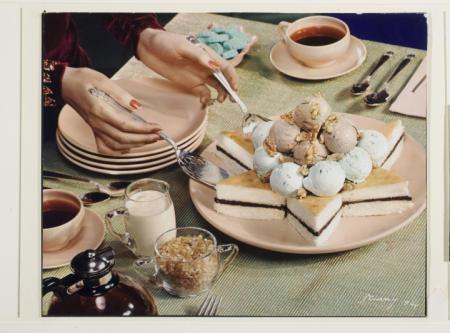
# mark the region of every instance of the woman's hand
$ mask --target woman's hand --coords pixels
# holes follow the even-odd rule
[[[159,140],[159,136],[154,133],[160,130],[159,125],[139,122],[124,114],[118,112],[100,100],[89,93],[89,89],[94,87],[105,92],[109,95],[117,102],[129,110],[134,111],[140,107],[139,102],[132,96],[104,75],[94,70],[87,68],[75,68],[67,67],[62,78],[62,96],[65,102],[72,106],[89,125],[93,130],[97,146],[99,152],[109,154],[126,153],[132,148],[138,147]]]
[[[223,88],[215,79],[212,75],[212,70],[220,68],[234,90],[238,90],[238,79],[234,67],[232,66],[211,49],[204,45],[208,52],[206,52],[186,39],[186,36],[161,30],[147,28],[140,35],[137,51],[137,55],[144,64],[156,72],[170,80],[186,88],[191,90],[200,97],[202,103],[206,104],[211,97],[210,91],[207,87],[207,85],[214,87],[218,93],[218,98],[219,102],[223,102],[228,94]]]

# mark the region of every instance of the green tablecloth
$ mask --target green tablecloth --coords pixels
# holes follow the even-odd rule
[[[395,234],[369,246],[342,253],[323,255],[292,255],[270,252],[239,243],[240,255],[212,290],[224,298],[218,315],[247,316],[425,316],[426,306],[426,212],[423,212],[415,221]],[[367,60],[359,69],[345,76],[331,80],[312,82],[292,79],[276,71],[269,61],[270,48],[278,41],[276,26],[267,24],[208,14],[179,14],[166,26],[167,30],[182,33],[196,32],[205,29],[210,22],[242,25],[250,33],[259,35],[259,41],[237,70],[241,84],[239,94],[251,110],[269,116],[290,110],[303,97],[320,91],[335,111],[352,113],[387,121],[398,118],[402,120],[408,133],[425,146],[426,142],[426,120],[389,113],[387,105],[369,109],[364,104],[361,97],[352,97],[349,92],[350,86],[365,76],[368,70],[385,50],[395,51],[395,60],[380,70],[374,83],[383,78],[399,59],[409,51],[418,55],[413,65],[406,68],[392,84],[392,92],[397,93],[425,55],[424,51],[368,41],[364,41],[368,51]],[[188,193],[188,179],[176,165],[146,176],[166,180],[171,186],[171,195],[175,205],[178,226],[199,226],[209,229],[218,236],[219,242],[234,241],[216,230],[205,221],[194,208]],[[241,117],[237,105],[228,102],[210,107],[207,135],[200,149],[204,148],[221,130],[238,128]],[[152,288],[161,315],[191,315],[200,305],[205,296],[183,299],[178,299]],[[57,150],[54,142],[46,142],[43,148],[43,165],[45,169],[83,175],[102,181],[114,179],[83,170],[63,159]],[[116,268],[134,275],[130,268],[133,258],[130,252],[107,234],[104,243],[113,246],[117,254]],[[153,74],[135,59],[131,59],[114,77],[127,78]],[[46,182],[48,186],[64,188],[79,194],[90,189],[82,184]],[[102,217],[108,210],[121,205],[121,198],[91,208]],[[44,271],[43,276],[63,276],[69,272],[69,267]],[[121,178],[137,179],[143,176]],[[45,298],[44,313],[47,303]]]

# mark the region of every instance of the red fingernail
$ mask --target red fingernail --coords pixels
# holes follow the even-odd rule
[[[211,60],[209,61],[208,62],[208,63],[212,69],[219,69],[220,67],[220,65],[216,62],[212,60]]]
[[[130,105],[133,109],[137,109],[141,107],[141,104],[136,100],[134,99],[130,101]]]

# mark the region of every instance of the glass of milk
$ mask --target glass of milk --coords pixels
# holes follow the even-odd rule
[[[154,253],[154,248],[157,237],[166,231],[176,227],[176,222],[174,206],[169,193],[169,186],[166,182],[159,180],[147,178],[135,181],[128,186],[125,192],[125,197],[124,206],[109,211],[105,216],[106,224],[107,228],[111,235],[119,240],[137,256],[152,256]],[[124,232],[116,230],[120,224],[124,224]],[[123,219],[117,219],[120,215]]]

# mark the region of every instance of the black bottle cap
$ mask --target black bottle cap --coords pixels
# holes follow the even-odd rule
[[[78,276],[82,279],[91,279],[100,277],[110,273],[114,264],[114,252],[111,247],[107,247],[99,251],[93,250],[87,250],[78,254],[72,259],[71,264],[71,269],[74,274]]]

